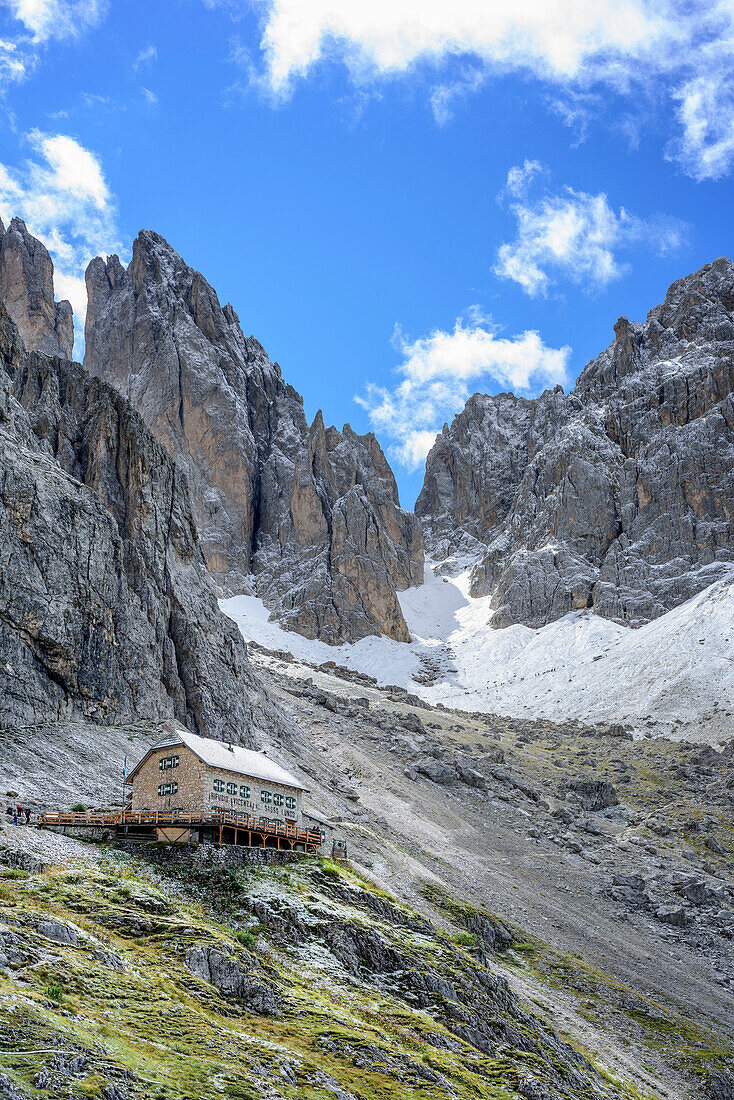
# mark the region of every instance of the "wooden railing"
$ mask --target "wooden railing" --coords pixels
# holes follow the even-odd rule
[[[222,809],[214,809],[210,814],[178,810],[155,811],[149,810],[117,810],[84,812],[60,811],[46,811],[38,815],[38,824],[45,826],[101,827],[144,826],[164,827],[169,826],[212,826],[226,828],[235,828],[266,835],[282,836],[298,842],[321,845],[323,836],[320,830],[302,829],[294,823],[265,821],[244,813]]]

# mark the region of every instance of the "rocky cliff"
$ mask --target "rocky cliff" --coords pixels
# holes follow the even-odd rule
[[[5,308],[0,303],[0,724],[9,727],[78,716],[97,722],[153,721],[174,717],[201,733],[254,744],[258,728],[287,729],[287,722],[268,699],[252,671],[239,632],[219,613],[213,584],[202,563],[184,475],[127,402],[112,387],[85,374],[80,365],[26,351]]]
[[[71,359],[74,339],[72,308],[68,301],[54,302],[53,266],[49,253],[43,244],[29,233],[24,222],[18,218],[13,218],[6,231],[0,220],[0,297],[16,326],[27,349]]]
[[[638,626],[678,605],[732,569],[734,551],[734,263],[722,258],[670,286],[664,303],[650,311],[644,324],[618,320],[613,343],[583,371],[573,392],[567,396],[559,388],[530,401],[510,395],[475,395],[439,438],[428,456],[425,481],[416,506],[431,555],[439,561],[468,552],[480,555],[472,574],[472,596],[491,594],[496,627],[519,622],[538,627],[575,609],[590,608],[603,616]]]
[[[134,243],[132,261],[126,270],[116,257],[93,260],[87,271],[86,369],[113,384],[137,408],[157,438],[183,467],[189,480],[202,551],[208,568],[228,594],[254,589],[284,627],[333,644],[383,632],[401,641],[410,638],[395,592],[422,581],[423,552],[420,528],[414,517],[400,508],[395,480],[375,437],[324,426],[320,412],[308,427],[301,397],[284,379],[256,339],[244,335],[231,305],[221,306],[214,289],[157,234],[143,230]]]

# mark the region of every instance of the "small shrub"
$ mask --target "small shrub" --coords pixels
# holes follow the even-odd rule
[[[76,813],[86,813],[86,805],[80,802],[71,806],[71,812]]]
[[[240,929],[234,934],[237,941],[249,950],[253,950],[256,946],[256,936],[253,931],[246,929]]]
[[[471,948],[476,947],[478,938],[476,933],[465,932],[461,932],[454,935],[453,938],[454,943],[460,946]]]
[[[44,987],[44,995],[46,999],[61,1004],[64,999],[64,991],[62,986],[58,983],[50,983]]]

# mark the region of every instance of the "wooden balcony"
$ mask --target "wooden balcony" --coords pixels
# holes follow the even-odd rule
[[[299,828],[295,823],[266,821],[245,813],[215,808],[211,812],[172,810],[134,810],[125,809],[84,812],[45,811],[37,816],[39,826],[102,829],[114,829],[117,835],[138,835],[142,832],[165,836],[167,830],[177,830],[179,840],[187,833],[190,840],[192,830],[200,837],[221,843],[316,853],[324,840],[320,830]]]

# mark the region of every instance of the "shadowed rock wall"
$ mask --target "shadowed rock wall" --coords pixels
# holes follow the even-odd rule
[[[13,726],[80,715],[98,722],[151,721],[174,717],[199,733],[254,745],[258,728],[289,729],[284,717],[268,699],[252,671],[240,633],[218,610],[214,587],[202,563],[185,477],[135,412],[112,387],[87,375],[79,365],[26,351],[4,306],[0,305],[0,723]]]

